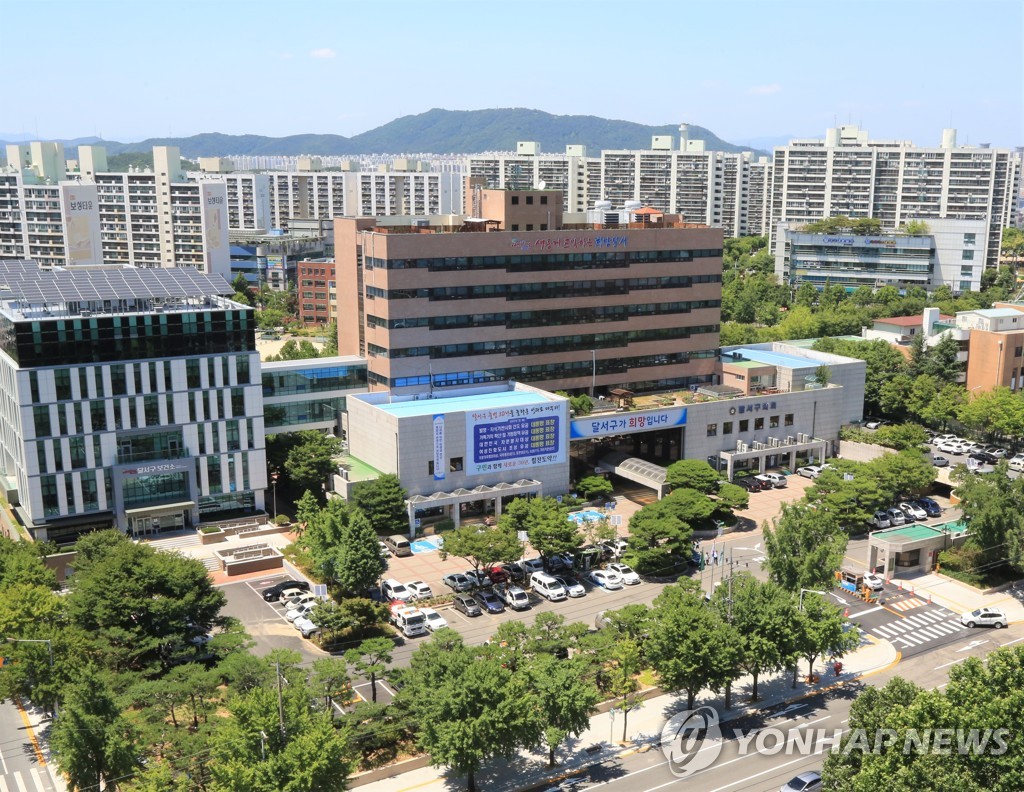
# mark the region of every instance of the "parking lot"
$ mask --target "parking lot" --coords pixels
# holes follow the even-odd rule
[[[280,603],[263,601],[262,591],[292,576],[279,573],[256,579],[227,584],[220,587],[228,599],[223,614],[239,619],[256,643],[255,654],[264,655],[275,649],[291,649],[299,652],[305,661],[317,659],[327,655],[311,642],[303,639],[299,633],[285,617],[285,609]]]

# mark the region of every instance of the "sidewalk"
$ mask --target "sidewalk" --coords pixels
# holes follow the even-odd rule
[[[1024,588],[1015,589],[1008,586],[999,591],[985,593],[969,585],[935,572],[905,578],[893,578],[891,582],[895,585],[901,585],[904,590],[912,591],[919,598],[928,599],[958,614],[969,612],[984,607],[993,607],[1001,609],[1005,612],[1010,623],[1024,623]]]
[[[563,778],[596,763],[622,758],[636,752],[656,748],[663,725],[670,716],[686,708],[686,696],[655,695],[628,716],[627,744],[620,743],[623,729],[621,712],[612,716],[606,711],[593,715],[589,728],[578,738],[570,738],[557,752],[558,766],[548,769],[546,753],[522,751],[514,760],[493,760],[477,774],[477,787],[493,792],[527,789]],[[696,706],[707,705],[716,708],[723,723],[751,712],[798,700],[841,683],[846,683],[896,664],[900,656],[889,642],[870,639],[843,659],[844,671],[838,679],[824,661],[816,663],[814,672],[821,677],[814,685],[806,682],[806,662],[800,663],[800,677],[794,690],[791,672],[762,677],[759,683],[759,701],[750,704],[750,677],[741,679],[732,687],[732,708],[725,709],[724,696],[705,691],[696,700]],[[358,787],[366,792],[436,792],[465,789],[465,779],[442,768],[427,766],[360,785],[358,778],[350,779],[350,788]]]
[[[16,705],[28,721],[30,741],[38,756],[41,755],[44,761],[40,763],[39,772],[43,775],[48,776],[56,792],[67,792],[67,786],[63,776],[53,761],[50,748],[49,732],[51,724],[51,720],[48,714],[35,707],[24,708],[16,701]]]

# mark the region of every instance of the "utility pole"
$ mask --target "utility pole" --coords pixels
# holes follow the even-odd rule
[[[283,703],[282,690],[282,679],[280,667],[280,662],[275,662],[277,678],[277,689],[279,716],[279,727],[283,739],[285,736],[285,729]]]

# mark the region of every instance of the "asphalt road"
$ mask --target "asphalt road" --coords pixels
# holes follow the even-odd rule
[[[49,774],[48,768],[41,763],[37,751],[44,748],[44,734],[35,731],[36,744],[32,740],[22,715],[15,704],[9,701],[0,701],[0,792],[56,792],[57,788]]]

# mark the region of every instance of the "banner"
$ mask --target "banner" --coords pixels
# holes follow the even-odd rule
[[[477,475],[532,466],[563,463],[566,459],[564,435],[567,415],[567,401],[545,402],[537,404],[475,411],[471,410],[466,413],[467,446],[471,455],[467,470],[468,475]]]
[[[441,480],[445,479],[447,464],[445,453],[445,439],[444,435],[445,427],[445,418],[443,414],[438,414],[433,416],[434,462],[434,480]]]

